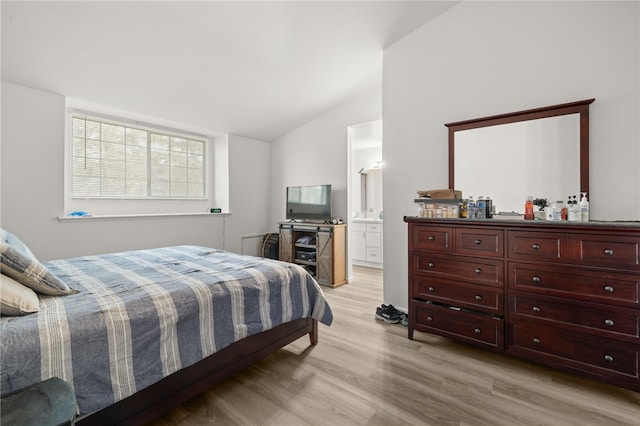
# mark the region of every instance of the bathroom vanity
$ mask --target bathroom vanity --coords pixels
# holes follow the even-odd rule
[[[356,265],[378,268],[383,268],[383,246],[382,242],[383,228],[383,222],[381,219],[355,218],[352,221],[350,233],[351,254],[352,262]]]

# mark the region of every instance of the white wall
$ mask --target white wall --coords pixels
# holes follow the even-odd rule
[[[463,2],[384,51],[383,92],[384,219],[385,284],[384,301],[403,308],[407,306],[407,230],[402,216],[415,215],[416,205],[412,202],[418,189],[443,188],[448,187],[447,150],[447,131],[445,123],[591,98],[596,98],[590,109],[591,152],[590,163],[591,215],[593,219],[640,219],[640,163],[639,140],[640,11],[637,2]]]
[[[347,197],[348,134],[347,127],[351,125],[381,119],[381,93],[377,90],[365,94],[354,100],[338,107],[272,142],[271,199],[271,225],[277,230],[276,222],[285,220],[285,190],[287,186],[322,184],[332,184],[332,201],[333,216],[342,218],[345,222],[348,208]]]
[[[66,245],[66,237],[58,231],[56,216],[63,212],[64,192],[64,156],[65,102],[64,97],[2,82],[2,105],[1,208],[2,227],[20,237],[35,252],[36,256],[55,257],[55,247]]]
[[[259,233],[265,233],[273,230],[273,224],[270,220],[271,194],[270,190],[271,156],[271,144],[266,142],[233,135],[229,135],[229,156],[230,204],[232,213],[225,221],[227,230],[224,236],[224,249],[239,253],[252,254],[243,246],[243,241],[255,243],[254,238],[247,237]]]
[[[230,195],[229,206],[215,205],[233,211],[232,215],[210,215],[190,217],[169,217],[81,221],[62,223],[56,218],[64,214],[64,140],[65,100],[62,96],[4,82],[2,87],[1,226],[21,238],[41,260],[181,244],[193,244],[238,251],[241,245],[241,236],[249,232],[268,232],[271,228],[268,219],[269,207],[265,208],[263,215],[253,215],[256,204],[268,204],[270,164],[268,143],[228,135],[216,138],[216,142],[228,148],[228,162]],[[224,196],[219,199],[217,194],[212,202],[223,203]]]

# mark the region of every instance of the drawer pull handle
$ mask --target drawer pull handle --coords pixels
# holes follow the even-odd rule
[[[435,265],[434,263],[430,262],[429,261],[428,266],[429,268],[433,268]]]
[[[476,301],[480,301],[484,298],[480,295],[476,295],[475,298]]]
[[[610,355],[605,355],[604,358],[605,361],[609,362],[613,362],[614,360],[614,358]]]
[[[435,241],[435,237],[433,236],[429,236],[428,239],[430,241]]]
[[[431,316],[427,316],[427,321],[431,322],[432,320],[433,322],[433,318]]]
[[[541,278],[538,276],[534,276],[533,275],[532,280],[535,283],[539,283],[541,282]]]
[[[479,275],[480,274],[482,273],[482,269],[480,268],[476,268],[475,273]]]
[[[480,239],[476,239],[475,242],[476,245],[480,245],[482,244],[482,240]]]
[[[604,321],[605,325],[609,326],[613,326],[614,325],[614,321],[610,319],[607,319]]]
[[[474,333],[479,334],[481,333],[481,329],[479,328],[475,328],[474,331]]]
[[[429,288],[428,286],[428,291],[430,292],[434,292],[435,290],[435,288],[431,286]]]
[[[604,249],[604,251],[603,251],[605,255],[612,256],[614,253],[615,252],[611,249]]]
[[[612,293],[614,292],[614,290],[613,286],[605,286],[604,289],[605,292]]]
[[[532,309],[533,311],[537,313],[541,312],[541,308],[537,306],[533,306]]]
[[[536,250],[540,249],[540,245],[536,243],[535,242],[532,246],[533,249]]]
[[[533,338],[533,340],[532,340],[534,344],[540,344],[541,342],[542,341],[538,338]]]

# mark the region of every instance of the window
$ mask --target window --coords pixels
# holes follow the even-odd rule
[[[205,139],[170,133],[166,131],[77,114],[72,114],[72,197],[79,198],[186,199],[201,199],[205,197],[206,157],[205,152]]]

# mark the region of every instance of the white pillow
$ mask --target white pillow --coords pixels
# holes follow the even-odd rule
[[[39,300],[37,294],[31,289],[19,283],[10,277],[0,273],[0,315],[24,315],[39,311]]]

